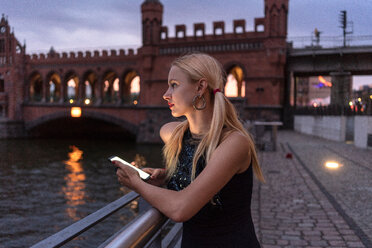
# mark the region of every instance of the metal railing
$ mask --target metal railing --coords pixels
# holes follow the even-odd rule
[[[343,47],[343,36],[341,35],[339,36],[320,36],[318,41],[315,37],[311,36],[289,37],[287,37],[287,41],[291,44],[293,48],[318,47],[326,48],[337,47]],[[361,46],[372,45],[372,35],[361,35],[357,36],[346,36],[346,46]]]
[[[298,106],[294,109],[292,111],[297,115],[317,115],[321,116],[330,115],[332,116],[339,115],[351,116],[356,115],[372,115],[372,104],[368,104],[370,105],[362,106],[357,106],[353,108],[349,106],[332,105],[315,107],[311,106]]]
[[[172,222],[157,210],[151,207],[149,210],[138,216],[119,231],[101,244],[97,244],[97,246],[102,247],[116,248],[119,247],[150,247],[154,248],[167,247],[174,247],[179,244],[182,227],[182,223],[175,224],[164,239],[162,239],[162,230]],[[139,197],[138,193],[131,192],[93,213],[34,245],[30,248],[43,248],[60,247],[91,228],[130,203],[131,202]]]

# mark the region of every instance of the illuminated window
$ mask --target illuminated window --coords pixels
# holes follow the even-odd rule
[[[77,93],[76,95],[77,91],[77,84],[75,80],[74,79],[70,79],[67,83],[67,95],[68,99],[76,99]]]
[[[87,99],[91,99],[92,97],[92,87],[90,82],[89,81],[85,81],[85,98]]]
[[[225,95],[228,97],[245,97],[245,81],[243,81],[244,75],[243,76],[243,71],[239,66],[235,66],[228,72],[227,81],[225,87]]]
[[[54,73],[48,77],[49,83],[48,85],[49,89],[49,96],[48,100],[51,102],[55,102],[59,100],[61,96],[61,81],[59,75],[55,73]]]
[[[125,103],[137,105],[138,103],[138,99],[140,91],[140,78],[136,71],[132,71],[128,73],[127,73],[124,79],[123,98]]]
[[[113,83],[114,99],[117,100],[119,99],[119,78],[116,78]]]
[[[119,79],[113,71],[112,71],[105,73],[103,89],[104,97],[104,102],[110,103],[115,102],[118,100],[119,100],[120,84]]]
[[[88,72],[84,74],[84,91],[83,89],[84,95],[84,101],[86,105],[88,103],[86,102],[92,103],[95,99],[95,91],[99,89],[95,89],[97,80],[97,77],[95,73],[91,71],[88,71]],[[90,101],[85,101],[88,100]]]

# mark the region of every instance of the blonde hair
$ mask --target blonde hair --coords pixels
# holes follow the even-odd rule
[[[257,178],[264,183],[264,178],[260,168],[254,143],[252,138],[239,120],[234,106],[222,92],[225,79],[225,74],[220,63],[215,59],[209,55],[198,53],[193,53],[178,58],[173,62],[171,66],[176,66],[188,75],[192,82],[196,82],[204,77],[208,83],[208,88],[211,98],[211,103],[214,107],[210,129],[202,139],[199,144],[194,155],[192,167],[192,172],[191,179],[194,180],[195,176],[197,163],[200,157],[205,156],[206,163],[210,160],[211,156],[221,141],[222,128],[227,127],[229,132],[237,131],[247,137],[249,144],[249,151],[251,156],[253,169]],[[163,148],[163,154],[167,169],[167,177],[170,178],[176,170],[179,155],[182,148],[182,142],[184,133],[189,127],[189,122],[185,120],[176,127],[168,141]],[[219,89],[220,92],[213,93],[214,89]]]

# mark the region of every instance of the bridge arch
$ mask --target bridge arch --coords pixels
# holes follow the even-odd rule
[[[121,83],[121,95],[124,103],[130,104],[134,104],[134,105],[138,104],[139,95],[140,93],[140,85],[141,79],[139,73],[134,69],[128,69],[123,73]]]
[[[106,103],[114,103],[119,101],[120,99],[120,80],[118,74],[115,70],[111,69],[108,69],[104,72],[103,76],[102,85],[102,90],[103,102]]]
[[[61,100],[61,91],[62,93],[61,85],[62,85],[60,76],[55,70],[51,71],[47,74],[46,81],[47,89],[48,89],[46,93],[47,95],[46,97],[47,101],[52,102],[57,102]]]
[[[245,67],[241,63],[237,62],[230,62],[225,65],[224,68],[226,72],[226,76],[227,76],[225,84],[225,95],[228,97],[245,97],[246,79],[247,75]]]
[[[83,116],[79,118],[72,118],[69,110],[64,110],[53,113],[45,115],[40,117],[36,119],[25,123],[25,128],[28,133],[32,133],[32,131],[38,128],[48,125],[48,123],[61,123],[60,128],[66,129],[66,127],[63,123],[63,121],[67,122],[70,121],[74,122],[79,121],[99,121],[120,128],[121,132],[127,136],[133,138],[137,137],[138,131],[138,126],[135,125],[125,120],[118,118],[114,116],[94,111],[84,110]],[[94,126],[93,132],[95,132],[98,128]],[[50,125],[54,127],[54,124]]]
[[[38,71],[34,71],[30,74],[29,78],[28,83],[29,81],[28,88],[28,97],[29,101],[38,102],[42,101],[43,95],[43,79],[42,74]]]
[[[69,70],[64,76],[63,87],[64,88],[66,89],[64,97],[66,99],[72,103],[73,103],[79,99],[79,77],[77,73],[73,70]]]
[[[85,100],[86,105],[87,104],[91,104],[89,103],[96,101],[98,95],[99,96],[101,95],[97,92],[99,92],[98,81],[98,77],[95,71],[91,70],[88,70],[83,74],[82,83],[83,81],[82,85],[81,90],[82,88],[82,96]]]

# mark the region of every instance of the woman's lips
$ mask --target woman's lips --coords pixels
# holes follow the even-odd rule
[[[175,105],[174,104],[168,103],[170,109],[171,108]]]

